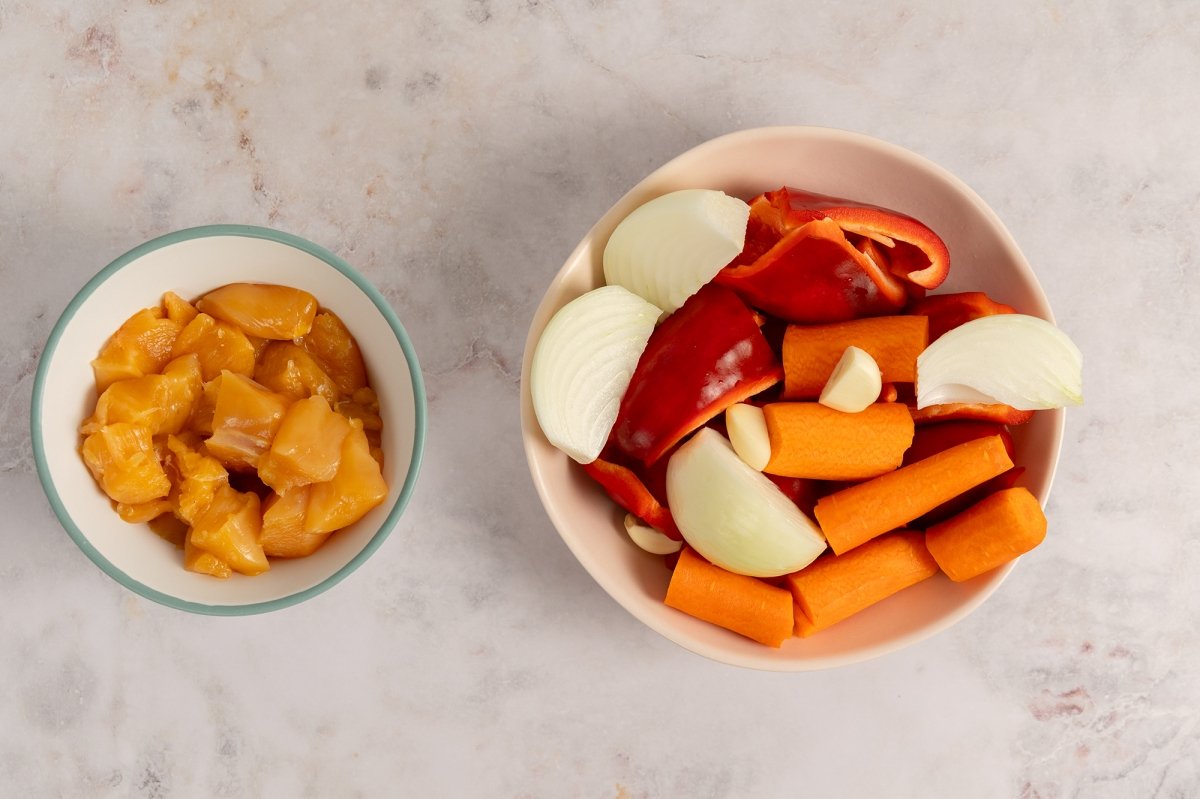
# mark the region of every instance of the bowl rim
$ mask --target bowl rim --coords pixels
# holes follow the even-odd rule
[[[423,459],[427,426],[427,403],[425,387],[416,352],[407,331],[382,293],[346,261],[328,250],[293,234],[261,226],[223,223],[187,228],[162,235],[137,246],[112,261],[89,280],[73,297],[56,322],[40,355],[33,386],[30,417],[32,447],[39,481],[56,517],[78,547],[107,575],[126,588],[150,600],[175,609],[211,616],[246,616],[274,611],[298,604],[326,591],[350,575],[378,549],[398,522],[413,494]],[[149,587],[117,567],[95,548],[65,508],[49,468],[41,429],[45,381],[60,339],[80,309],[98,287],[128,264],[156,250],[191,240],[212,237],[238,237],[269,240],[305,252],[328,264],[354,283],[372,302],[391,328],[405,356],[413,389],[414,409],[413,448],[405,480],[391,510],[371,539],[349,562],[317,584],[285,596],[265,601],[243,604],[215,605],[185,600]]]
[[[653,631],[683,649],[725,665],[774,672],[799,672],[825,670],[865,662],[909,647],[942,633],[969,616],[997,591],[1019,562],[1019,557],[995,570],[989,590],[968,600],[932,624],[893,639],[865,646],[853,652],[795,661],[769,657],[774,650],[764,647],[762,655],[741,655],[689,637],[660,625],[637,605],[620,600],[608,575],[582,554],[563,530],[567,520],[553,503],[534,453],[532,437],[542,435],[528,399],[528,372],[546,302],[550,294],[558,291],[566,278],[562,269],[577,260],[603,227],[609,216],[661,173],[669,171],[677,162],[740,140],[750,141],[769,136],[800,136],[845,141],[883,151],[890,156],[926,171],[972,201],[976,208],[999,234],[1002,246],[1028,276],[1043,302],[1042,317],[1054,324],[1055,318],[1040,282],[1008,228],[989,204],[962,179],[932,160],[902,146],[862,133],[827,126],[779,125],[736,130],[708,139],[680,152],[646,174],[611,204],[585,233],[555,273],[531,317],[526,338],[521,384],[521,408],[523,447],[532,481],[545,511],[557,533],[582,567],[617,604]],[[1045,489],[1038,498],[1044,507],[1050,495],[1060,458],[1065,427],[1065,413],[1061,409],[1044,412],[1055,415],[1050,435],[1055,449],[1047,467]]]

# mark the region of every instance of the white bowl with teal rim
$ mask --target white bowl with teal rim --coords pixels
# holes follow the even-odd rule
[[[376,551],[396,525],[413,492],[422,458],[427,422],[426,396],[416,353],[403,326],[382,294],[343,260],[323,248],[295,236],[270,229],[238,225],[212,225],[171,233],[147,242],[116,259],[89,281],[67,306],[48,339],[36,373],[31,412],[32,443],[39,477],[53,510],[70,536],[93,562],[122,585],[147,598],[178,609],[213,615],[244,615],[275,610],[307,600],[343,580]],[[79,426],[95,405],[96,395],[90,362],[111,334],[135,311],[159,304],[166,290],[191,300],[214,288],[233,282],[275,283],[304,289],[345,322],[362,350],[372,386],[378,394],[383,425],[384,477],[390,489],[387,499],[358,522],[334,535],[314,555],[294,560],[273,559],[270,571],[252,578],[239,575],[224,580],[184,571],[181,551],[145,527],[121,521],[79,456]]]

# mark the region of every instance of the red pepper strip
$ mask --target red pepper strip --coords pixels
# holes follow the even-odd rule
[[[739,266],[751,264],[774,246],[793,226],[789,225],[786,210],[773,204],[769,195],[764,194],[757,197],[750,203],[750,211],[743,250],[728,266]]]
[[[668,508],[659,502],[642,481],[632,470],[624,466],[601,459],[597,459],[583,467],[587,474],[599,483],[617,504],[673,540],[683,540]]]
[[[817,501],[820,487],[818,481],[806,478],[783,477],[764,473],[764,475],[778,486],[782,492],[798,506],[800,510],[811,518]]]
[[[1005,404],[961,403],[946,404],[932,405],[918,411],[914,405],[910,405],[914,423],[918,425],[955,420],[974,420],[995,422],[1000,424],[1017,425],[1026,423],[1034,416],[1034,410],[1019,410]]]
[[[920,221],[901,213],[878,206],[791,188],[784,188],[767,195],[774,206],[788,209],[789,220],[794,226],[818,219],[830,219],[838,223],[846,232],[861,235],[883,244],[889,251],[890,271],[897,276],[928,289],[935,288],[945,280],[950,264],[948,249],[940,237]]]
[[[892,275],[891,264],[891,259],[886,247],[869,238],[853,234],[848,234],[847,238],[863,255],[874,263],[881,272]],[[902,280],[901,284],[905,290],[910,300],[922,300],[926,294],[926,289],[907,280]]]
[[[682,552],[682,547],[680,550],[664,556],[664,564],[668,571],[673,572]]]
[[[619,409],[610,440],[622,453],[647,465],[653,464],[682,438],[730,406],[782,380],[782,368],[755,321],[753,314],[732,291],[710,283],[702,288],[656,328],[646,345]]]
[[[816,220],[790,231],[772,248],[749,265],[725,267],[715,278],[716,283],[734,290],[751,305],[791,322],[804,324],[827,323],[868,316],[896,313],[909,299],[900,282],[851,245],[836,222],[829,220]]]
[[[1016,313],[1016,309],[1011,306],[994,301],[982,292],[962,292],[929,296],[915,303],[908,312],[914,315],[926,315],[929,319],[929,338],[930,344],[946,332],[964,323],[974,319],[992,315]]]
[[[1005,404],[995,403],[957,403],[932,405],[920,410],[915,407],[914,385],[909,383],[895,385],[898,390],[898,400],[907,404],[917,426],[959,420],[989,422],[1005,425],[1018,425],[1026,423],[1033,418],[1034,410],[1019,410]]]
[[[890,271],[890,259],[880,244],[872,239],[861,236],[847,236],[848,240],[866,257],[874,263],[880,271]]]

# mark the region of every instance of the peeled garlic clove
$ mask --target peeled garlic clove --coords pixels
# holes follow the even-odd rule
[[[764,413],[759,407],[739,402],[726,410],[726,427],[730,442],[736,454],[751,468],[761,471],[767,466],[771,457],[771,445]]]
[[[715,190],[703,189],[686,189],[660,196],[638,207],[619,224],[610,236],[603,254],[604,278],[609,285],[621,285],[669,313],[679,307],[743,250],[750,208],[744,201]]]
[[[640,548],[652,554],[665,555],[679,551],[682,546],[682,541],[674,540],[655,529],[642,523],[640,519],[632,514],[626,514],[624,521],[624,526],[631,540]]]
[[[859,413],[878,399],[882,386],[881,372],[876,361],[869,353],[855,346],[849,346],[843,353],[821,393],[818,402],[827,407],[847,413]]]
[[[620,286],[607,286],[585,293],[560,309],[549,322],[538,341],[531,366],[530,390],[536,416],[543,432],[551,443],[580,463],[590,463],[598,457],[607,440],[634,370],[661,313],[660,309]]]

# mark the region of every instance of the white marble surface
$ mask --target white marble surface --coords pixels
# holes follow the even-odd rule
[[[537,0],[198,3],[0,0],[0,280],[6,305],[0,328],[0,792],[4,796],[952,797],[1191,797],[1200,795],[1200,550],[1198,394],[1200,143],[1200,13],[1192,2],[729,3],[695,14],[688,3]],[[1070,414],[1047,541],[981,610],[950,631],[901,653],[833,672],[779,676],[724,667],[689,654],[641,626],[593,583],[560,542],[537,501],[520,450],[517,396],[523,334],[545,284],[593,219],[651,168],[712,135],[767,124],[817,124],[861,131],[907,146],[955,171],[992,204],[1036,267],[1060,320],[1087,354],[1087,406]],[[62,531],[38,488],[27,430],[33,371],[52,323],[82,282],[117,254],[161,232],[219,220],[269,225],[313,239],[347,258],[383,289],[414,337],[428,380],[431,423],[427,462],[409,513],[380,552],[345,583],[303,605],[265,616],[233,619],[192,616],[144,601],[99,572]]]

